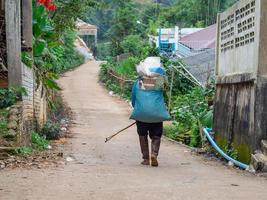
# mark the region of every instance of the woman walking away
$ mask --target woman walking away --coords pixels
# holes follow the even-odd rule
[[[140,164],[146,165],[150,165],[156,167],[158,166],[158,162],[157,157],[158,157],[163,129],[163,121],[169,120],[170,116],[166,109],[163,95],[163,91],[166,78],[164,69],[161,66],[160,57],[149,57],[146,59],[137,66],[137,71],[139,75],[139,79],[135,81],[132,90],[132,105],[134,108],[133,112],[130,118],[136,120],[137,128],[137,132],[139,136],[141,151],[143,156],[143,160]],[[151,156],[149,152],[148,135],[151,140]]]

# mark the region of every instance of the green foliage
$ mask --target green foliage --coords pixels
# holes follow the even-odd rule
[[[238,151],[231,145],[226,145],[222,147],[222,149],[226,154],[234,159],[238,159]]]
[[[207,91],[199,87],[197,87],[192,90],[186,94],[180,95],[173,97],[172,111],[171,112],[173,119],[177,122],[177,126],[179,126],[181,132],[177,134],[185,133],[189,132],[191,136],[190,146],[197,147],[201,145],[200,129],[203,127],[212,127],[212,116],[213,112],[212,107],[209,106],[205,95]]]
[[[111,58],[111,49],[112,47],[110,42],[100,42],[99,44],[98,42],[96,49],[97,47],[97,56],[98,60],[107,60],[110,56]]]
[[[19,88],[12,88],[4,89],[0,89],[0,109],[8,107],[14,104],[18,101],[21,100],[22,96],[26,96],[27,94],[26,89],[22,87],[17,87]]]
[[[58,123],[55,123],[49,120],[48,120],[43,127],[41,131],[41,133],[46,139],[51,140],[58,139],[60,136],[60,127]]]
[[[91,6],[93,1],[87,0],[73,8],[76,1],[56,1],[57,5],[57,9],[53,16],[40,4],[33,0],[33,56],[36,79],[38,87],[42,83],[43,88],[46,92],[49,102],[49,92],[53,90],[60,90],[60,87],[57,85],[56,80],[62,72],[80,65],[84,62],[84,58],[75,51],[74,46],[74,42],[76,38],[76,32],[71,28],[74,28],[74,23],[77,18],[78,14],[73,11],[84,11],[85,7],[83,6]],[[22,57],[23,62],[29,66],[32,66],[30,57],[24,53]]]
[[[99,78],[99,80],[103,83],[105,83],[108,79],[108,68],[109,64],[108,63],[104,63],[100,65]]]
[[[212,109],[210,110],[206,113],[204,113],[200,120],[201,120],[201,124],[205,127],[210,128],[212,128],[213,124],[212,126],[213,122],[213,111]]]
[[[114,10],[112,18],[112,25],[108,32],[108,35],[107,35],[110,40],[112,44],[112,55],[115,56],[123,53],[123,49],[121,43],[123,38],[130,35],[135,34],[137,29],[137,22],[136,24],[137,19],[135,14],[133,1],[131,0],[115,0],[110,3],[114,5]]]
[[[137,56],[135,55],[140,55],[142,49],[144,48],[145,44],[143,40],[140,35],[128,35],[130,36],[126,36],[122,42],[121,45],[124,53],[132,53],[130,54]]]
[[[49,144],[49,142],[44,138],[37,133],[33,132],[31,137],[32,147],[36,150],[43,150],[47,149],[47,148]]]
[[[110,61],[110,62],[106,64],[102,64],[100,69],[99,78],[100,81],[105,84],[106,88],[112,91],[116,94],[120,95],[121,97],[129,100],[131,96],[131,90],[132,84],[131,82],[127,82],[123,84],[120,81],[120,80],[110,76],[111,75],[107,72],[110,71],[114,74],[114,75],[124,77],[126,80],[127,76],[129,79],[128,73],[127,75],[127,70],[123,69],[124,70],[119,71],[115,71],[116,67],[116,65],[114,62]],[[128,67],[126,65],[126,69],[128,68],[129,69],[129,73],[133,73],[132,75],[133,77],[135,72],[131,69],[132,67],[131,63]],[[121,69],[120,67],[119,70]]]
[[[174,140],[177,140],[177,137],[181,131],[179,126],[178,126],[177,122],[175,122],[173,123],[168,125],[164,125],[163,131],[164,135]]]
[[[16,155],[17,154],[23,156],[27,156],[31,155],[34,151],[31,147],[23,146],[18,148],[15,150]]]
[[[22,52],[21,55],[21,60],[26,66],[31,67],[33,66],[33,59],[31,55],[27,52]]]
[[[44,6],[37,3],[35,3],[33,7],[33,36],[34,34],[33,42],[33,48],[34,64],[36,69],[35,71],[37,83],[39,86],[41,82],[46,90],[46,91],[53,90],[58,90],[60,89],[56,83],[57,75],[54,71],[53,63],[57,63],[57,57],[53,54],[60,49],[60,44],[58,40],[57,41],[58,36],[54,30],[53,26],[52,21],[49,17],[47,12]]]
[[[55,0],[58,9],[56,11],[55,16],[54,14],[53,19],[55,26],[55,31],[60,34],[64,34],[66,30],[71,29],[71,30],[75,29],[75,23],[77,18],[83,18],[85,13],[93,7],[95,7],[99,4],[98,2],[100,1],[92,0]]]
[[[201,87],[196,87],[190,92],[188,94],[175,96],[173,101],[172,110],[172,114],[175,120],[176,120],[182,123],[187,127],[191,127],[191,122],[195,119],[199,119],[204,115],[202,114],[207,112],[209,108],[204,95],[204,91]]]
[[[60,56],[62,64],[61,70],[60,73],[63,71],[65,71],[79,66],[85,62],[85,61],[84,57],[77,52],[74,48],[74,43],[77,36],[76,32],[71,30],[67,30],[64,34],[63,41],[64,39],[63,52],[61,56]]]
[[[0,137],[3,136],[5,136],[7,134],[8,130],[7,126],[8,124],[8,111],[5,109],[0,109]]]
[[[15,150],[15,153],[22,156],[28,156],[32,154],[37,152],[46,150],[48,148],[49,142],[37,133],[33,132],[31,135],[31,146],[24,146],[20,147]]]
[[[135,67],[140,61],[140,59],[136,57],[129,57],[128,59],[122,60],[121,62],[115,63],[117,64],[111,67],[119,76],[126,78],[124,79],[133,79],[137,77],[137,75]]]
[[[160,13],[161,13],[158,19],[163,26],[166,21],[172,26],[177,24],[181,27],[204,27],[216,23],[217,13],[221,12],[238,0],[177,0],[170,6],[161,8]]]

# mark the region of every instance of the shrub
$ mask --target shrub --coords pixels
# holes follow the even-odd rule
[[[130,35],[126,37],[125,37],[121,44],[123,49],[124,53],[131,53],[133,55],[137,56],[141,54],[142,49],[145,45],[145,43],[143,39],[142,39],[140,35]]]
[[[33,153],[33,149],[31,147],[23,146],[18,148],[15,150],[16,155],[17,154],[23,156],[28,156],[32,154]]]
[[[174,140],[176,140],[177,136],[178,135],[180,130],[179,129],[179,125],[178,127],[177,123],[173,123],[173,124],[164,125],[163,131],[164,135]]]
[[[46,139],[50,140],[59,139],[60,135],[60,127],[58,123],[55,123],[49,120],[45,123],[45,124],[41,131],[41,133]]]
[[[1,89],[0,90],[0,109],[8,107],[14,104],[18,101],[21,100],[22,96],[28,95],[27,94],[25,88],[21,87],[17,88]]]
[[[33,132],[31,138],[33,148],[39,150],[43,150],[47,149],[49,143],[48,142],[45,138],[41,137],[38,133]]]
[[[75,49],[74,43],[77,36],[76,32],[72,31],[73,30],[69,30],[64,33],[64,43],[63,47],[64,51],[62,56],[61,58],[63,61],[63,71],[65,71],[79,66],[85,62],[85,60],[84,56],[80,55]]]
[[[101,42],[103,43],[98,43],[97,46],[97,56],[98,60],[107,60],[111,55],[112,57],[111,52],[111,43],[109,42]]]
[[[127,79],[135,79],[137,77],[136,66],[140,61],[140,59],[136,57],[129,57],[129,58],[124,60],[120,62],[116,65],[115,64],[114,70],[118,75],[126,78]]]
[[[196,87],[191,91],[186,94],[182,95],[175,96],[172,107],[173,108],[171,113],[173,117],[178,124],[180,128],[183,133],[188,132],[190,133],[190,146],[197,147],[201,145],[200,129],[202,126],[212,128],[213,111],[211,106],[210,108],[206,99],[206,91],[200,87]]]
[[[15,153],[22,156],[28,156],[36,152],[46,150],[48,148],[49,142],[44,138],[37,133],[33,132],[31,136],[31,138],[32,146],[24,146],[20,147],[15,150]]]

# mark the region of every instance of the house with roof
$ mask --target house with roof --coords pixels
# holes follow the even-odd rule
[[[179,40],[183,37],[189,34],[202,30],[202,28],[185,28],[179,29],[178,25],[173,28],[158,28],[157,31],[157,36],[153,38],[154,43],[155,43],[158,49],[159,47],[161,51],[166,52],[176,52],[178,49]]]
[[[95,44],[96,46],[97,42],[97,34],[98,30],[96,26],[91,24],[87,23],[80,19],[79,18],[76,22],[76,27],[78,34],[78,36],[82,37],[86,44],[89,46],[90,40],[89,41],[89,36],[94,36]]]
[[[204,86],[209,83],[210,79],[214,78],[215,74],[215,56],[216,36],[216,32],[217,28],[216,24],[215,24],[196,32],[187,35],[183,37],[179,40],[178,49],[177,53],[180,58],[187,66],[188,71]]]
[[[217,28],[216,24],[215,24],[203,29],[184,36],[179,40],[178,45],[177,53],[181,58],[186,57],[192,56],[203,52],[203,51],[211,49],[215,49],[216,37],[216,28]]]
[[[203,28],[185,28],[179,29],[177,26],[173,28],[167,28],[157,29],[158,36],[154,37],[150,35],[150,40],[153,41],[160,50],[162,52],[172,53],[176,55],[176,57],[182,60],[184,64],[186,64],[188,71],[204,86],[208,84],[210,79],[214,77],[215,61],[215,54],[216,36],[217,28],[216,24]]]

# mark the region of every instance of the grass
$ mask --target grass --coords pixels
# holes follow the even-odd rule
[[[181,131],[179,127],[176,123],[171,123],[173,124],[168,124],[164,125],[163,130],[163,132],[165,136],[174,140],[177,140],[177,137]]]
[[[20,147],[15,150],[15,154],[22,156],[28,156],[34,153],[35,153],[46,150],[48,148],[49,142],[38,134],[38,133],[33,132],[31,138],[32,143],[31,146],[24,146]]]

